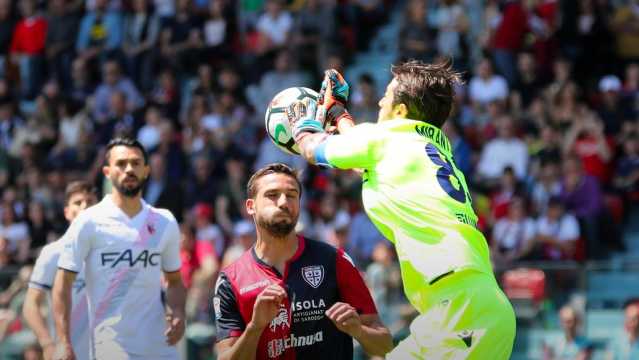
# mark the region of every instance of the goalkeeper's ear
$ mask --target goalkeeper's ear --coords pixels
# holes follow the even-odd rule
[[[407,118],[408,114],[408,110],[407,106],[403,103],[400,103],[395,105],[394,104],[392,112],[395,118]]]

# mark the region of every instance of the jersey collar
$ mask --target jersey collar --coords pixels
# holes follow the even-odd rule
[[[439,151],[450,157],[452,154],[452,147],[447,137],[441,129],[423,121],[398,118],[391,121],[387,121],[382,123],[392,131],[404,131],[411,130],[436,145]]]
[[[258,257],[255,251],[255,246],[251,247],[251,254],[253,259],[258,266],[265,268],[273,272],[279,276],[279,277],[286,278],[288,274],[288,270],[291,263],[295,261],[302,255],[305,248],[305,239],[302,235],[297,235],[298,239],[298,246],[296,251],[291,258],[286,261],[284,270],[284,274],[280,274],[280,272],[273,266],[265,262]]]
[[[141,204],[141,209],[134,217],[130,217],[121,209],[115,204],[110,193],[104,196],[102,201],[106,207],[113,209],[113,213],[114,217],[123,219],[127,221],[134,221],[142,216],[147,213],[149,205],[141,198],[140,200]]]

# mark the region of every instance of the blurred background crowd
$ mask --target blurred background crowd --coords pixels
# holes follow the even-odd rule
[[[402,296],[398,266],[391,245],[377,232],[362,210],[358,174],[309,167],[299,158],[284,154],[265,136],[262,118],[272,96],[291,85],[318,88],[325,68],[342,70],[353,89],[349,107],[357,122],[376,122],[380,96],[390,77],[389,64],[410,58],[430,62],[451,56],[467,82],[457,89],[454,112],[444,128],[454,147],[454,159],[470,185],[480,228],[489,240],[496,272],[520,318],[514,358],[639,358],[639,224],[635,206],[639,197],[639,0],[11,0],[0,0],[0,357],[38,359],[39,348],[21,318],[21,303],[32,265],[42,246],[57,239],[67,227],[62,214],[65,184],[74,179],[89,179],[104,194],[110,190],[101,173],[104,146],[115,134],[136,137],[150,152],[151,175],[143,196],[149,204],[170,209],[181,224],[182,275],[189,290],[186,352],[189,359],[211,358],[215,332],[208,302],[218,271],[252,245],[256,232],[244,209],[245,185],[253,170],[277,160],[301,168],[305,188],[299,232],[346,249],[363,272],[384,321],[401,340],[413,313]]]

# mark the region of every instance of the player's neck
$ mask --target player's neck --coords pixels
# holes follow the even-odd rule
[[[142,209],[141,192],[137,195],[132,197],[122,195],[116,190],[114,190],[111,195],[112,200],[116,206],[122,210],[125,214],[131,218],[137,215]]]
[[[294,232],[283,238],[278,238],[270,236],[266,234],[259,234],[259,231],[258,234],[255,245],[255,253],[262,261],[277,268],[282,274],[286,261],[289,260],[295,254],[298,248],[298,239]]]

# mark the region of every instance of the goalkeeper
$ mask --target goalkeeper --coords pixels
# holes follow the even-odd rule
[[[363,169],[363,204],[367,214],[379,229],[396,246],[406,296],[420,314],[410,325],[411,333],[386,358],[393,359],[509,359],[515,336],[515,316],[511,305],[499,287],[492,271],[486,240],[476,226],[477,218],[472,208],[471,199],[464,176],[455,165],[451,145],[441,129],[451,110],[455,83],[460,82],[460,75],[452,70],[450,62],[430,64],[413,61],[392,67],[393,78],[379,104],[378,124],[366,123],[354,126],[352,118],[344,107],[350,87],[336,70],[327,70],[317,104],[311,100],[296,103],[287,110],[293,132],[302,154],[310,163],[342,169]],[[337,127],[339,134],[329,134],[323,129]]]

